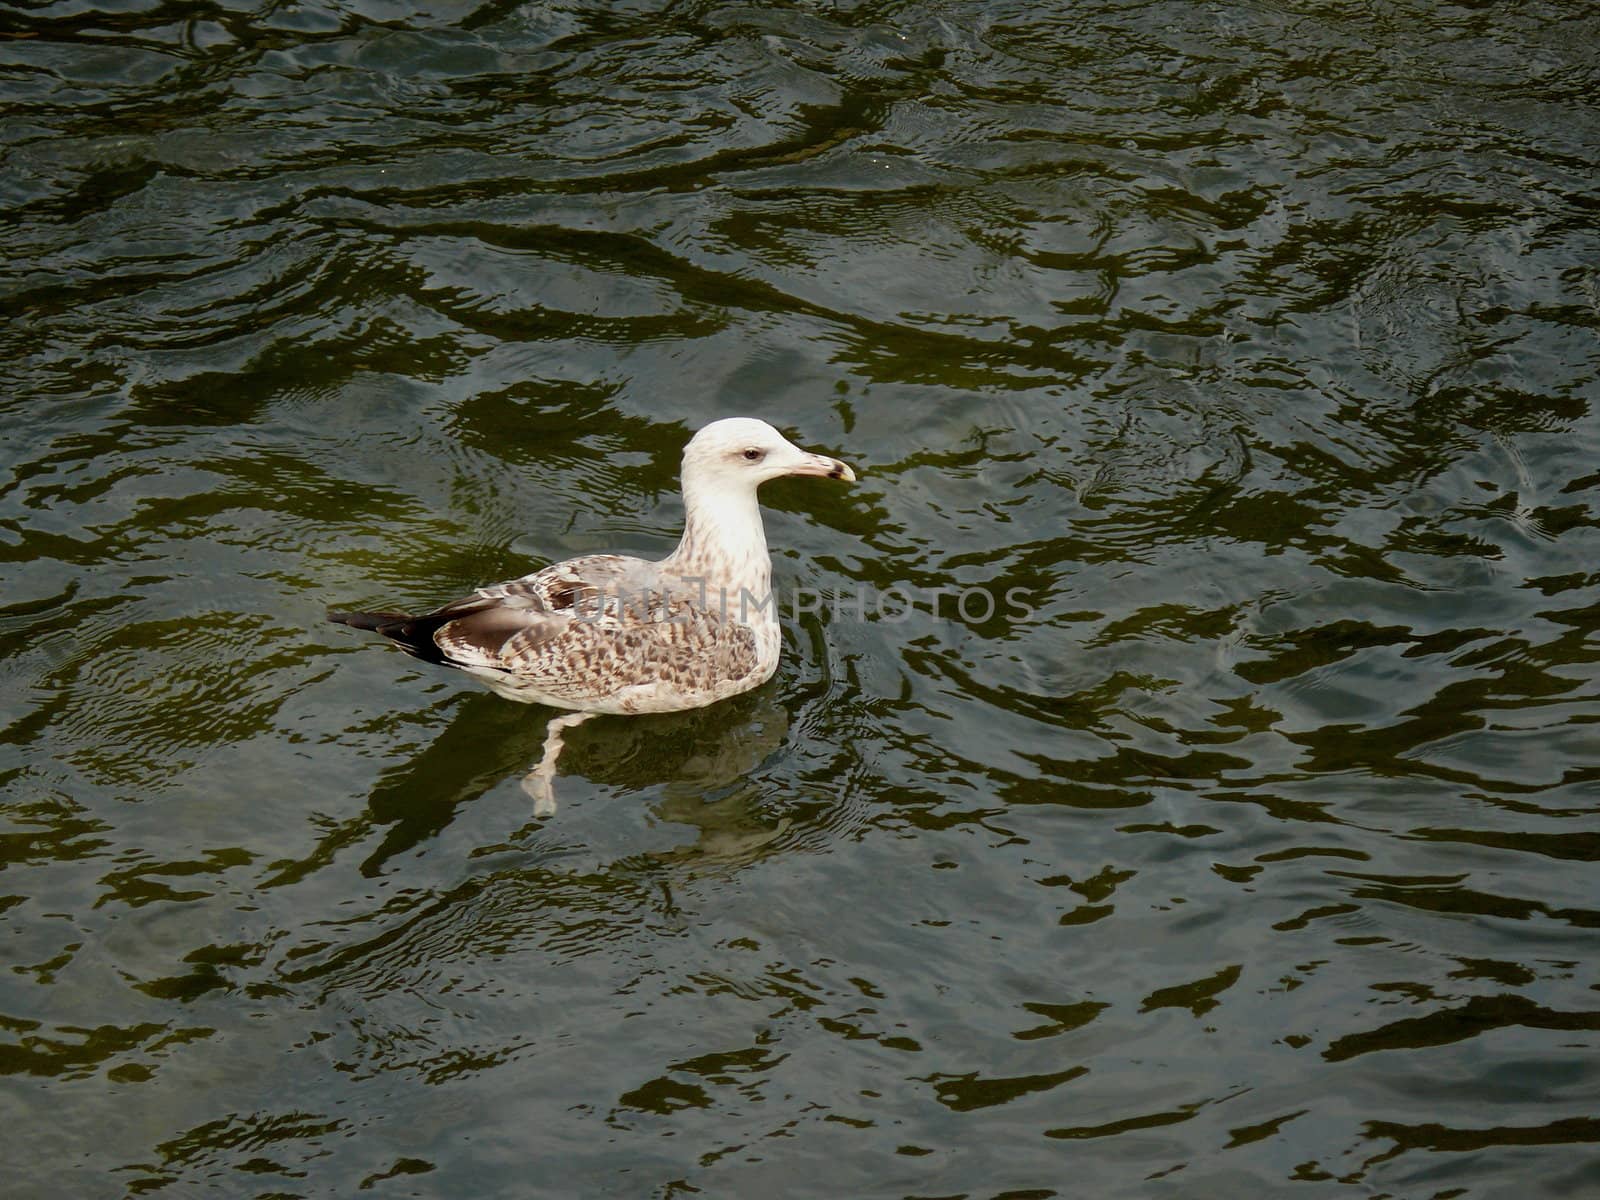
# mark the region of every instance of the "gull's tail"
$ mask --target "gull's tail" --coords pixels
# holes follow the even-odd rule
[[[447,664],[447,660],[434,640],[433,635],[437,628],[451,618],[447,615],[433,614],[414,616],[389,612],[343,612],[330,609],[326,615],[329,621],[362,630],[376,632],[409,654],[432,663]]]
[[[371,612],[342,612],[329,609],[326,617],[331,622],[346,625],[358,629],[383,633],[385,626],[402,624],[413,619],[406,615],[397,613]]]

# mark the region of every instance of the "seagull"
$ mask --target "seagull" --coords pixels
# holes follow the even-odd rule
[[[775,674],[782,638],[771,584],[771,562],[757,498],[759,484],[785,475],[814,476],[854,482],[856,473],[839,459],[801,450],[764,420],[728,417],[702,427],[684,447],[681,477],[686,524],[676,550],[659,562],[608,553],[571,558],[522,577],[489,586],[425,614],[328,611],[329,621],[378,633],[415,658],[465,671],[505,698],[567,710],[548,725],[542,760],[522,781],[540,817],[555,812],[553,782],[566,731],[597,715],[667,712],[702,707],[757,687]]]

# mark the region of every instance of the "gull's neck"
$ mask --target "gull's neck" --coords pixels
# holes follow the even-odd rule
[[[685,528],[676,550],[660,564],[662,569],[678,576],[698,592],[703,579],[708,601],[715,609],[725,588],[729,613],[734,619],[741,619],[741,592],[747,593],[746,612],[752,615],[769,599],[771,563],[755,489],[745,486],[715,488],[684,478]]]

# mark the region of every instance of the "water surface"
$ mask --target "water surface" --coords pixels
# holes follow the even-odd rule
[[[1600,198],[1600,19],[1585,5],[1166,3],[417,4],[64,0],[0,17],[0,559],[0,922],[0,1151],[14,1196],[851,1196],[855,1197],[1580,1196],[1600,1190],[1596,863],[1600,830]],[[678,533],[677,454],[694,427],[727,414],[761,415],[862,473],[854,488],[785,480],[764,491],[778,583],[847,599],[788,617],[779,676],[758,692],[695,714],[592,721],[570,735],[555,818],[536,821],[517,781],[540,751],[545,717],[322,622],[325,605],[428,606],[571,553],[665,553]],[[879,614],[847,600],[886,587],[1021,590],[1027,605]]]

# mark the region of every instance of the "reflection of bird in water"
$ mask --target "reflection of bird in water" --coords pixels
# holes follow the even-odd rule
[[[599,782],[633,787],[642,779],[658,786],[659,798],[650,806],[653,818],[697,831],[692,842],[644,852],[657,860],[729,865],[747,861],[786,832],[788,817],[773,825],[760,784],[750,777],[785,746],[790,726],[790,712],[771,691],[762,690],[734,699],[716,711],[667,714],[626,725],[600,743],[581,744],[568,751],[576,756],[574,769]]]
[[[800,450],[764,421],[731,417],[701,428],[684,450],[682,475],[686,528],[674,553],[657,562],[616,555],[595,555],[566,560],[524,577],[482,589],[425,615],[329,612],[329,620],[378,632],[415,657],[466,671],[506,698],[570,710],[549,724],[542,760],[524,781],[539,816],[554,812],[553,778],[565,731],[595,715],[668,712],[704,706],[756,687],[771,677],[777,666],[781,637],[770,579],[771,565],[756,493],[761,482],[789,474],[855,480],[852,469],[838,460]]]
[[[655,818],[699,831],[696,842],[655,853],[659,858],[741,862],[783,832],[783,823],[774,829],[759,784],[749,776],[785,746],[791,716],[772,689],[757,689],[715,707],[618,722],[603,740],[581,740],[565,748],[563,759],[573,770],[605,786],[634,791],[646,786],[661,797],[650,807]],[[504,778],[524,767],[543,735],[522,713],[488,695],[461,695],[455,718],[430,745],[391,767],[370,793],[368,814],[329,830],[318,848],[304,862],[287,866],[285,877],[298,877],[344,847],[366,839],[372,820],[388,828],[362,864],[363,873],[378,875],[387,863],[435,837],[455,820],[456,810],[479,799]],[[474,857],[525,853],[538,822],[510,833],[504,843],[477,846]]]

